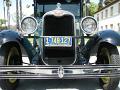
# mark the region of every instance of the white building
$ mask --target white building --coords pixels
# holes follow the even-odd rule
[[[101,10],[96,12],[94,16],[95,18],[98,22],[98,27],[99,29],[97,30],[103,30],[110,29],[120,32],[120,0],[117,0],[115,1],[107,6],[106,6],[102,9]]]

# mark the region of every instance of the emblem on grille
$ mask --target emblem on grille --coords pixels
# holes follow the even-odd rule
[[[58,74],[59,78],[63,78],[64,74],[64,70],[62,66],[61,65],[58,69]]]

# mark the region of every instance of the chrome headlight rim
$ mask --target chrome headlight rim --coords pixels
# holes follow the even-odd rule
[[[97,22],[95,18],[91,16],[86,16],[83,18],[82,19],[80,23],[81,30],[87,35],[91,35],[95,33],[98,27],[98,26]],[[94,30],[91,30],[91,32],[86,32],[88,31],[83,28],[83,22],[87,19],[91,19],[95,22],[95,26],[96,25]]]
[[[37,20],[33,17],[31,16],[27,16],[25,17],[21,20],[20,27],[20,28],[24,34],[28,34],[26,35],[32,34],[37,30],[38,24]],[[22,27],[22,23],[27,19],[30,19],[29,18],[33,20],[35,23],[35,28],[31,31],[33,32],[28,32],[30,33],[26,32],[25,31]]]

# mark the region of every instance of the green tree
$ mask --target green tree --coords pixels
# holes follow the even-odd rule
[[[5,24],[6,20],[2,19],[0,19],[0,26],[4,24]]]
[[[89,8],[89,15],[93,16],[94,14],[98,9],[98,5],[96,3],[92,2],[91,1]]]
[[[6,29],[5,22],[6,24],[6,20],[2,19],[0,19],[0,30]]]

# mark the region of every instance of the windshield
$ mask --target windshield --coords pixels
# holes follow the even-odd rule
[[[68,4],[71,3],[69,4],[78,3],[81,1],[79,0],[36,0],[37,3],[42,4],[54,4],[60,2],[58,3],[63,3],[66,4],[64,3]]]
[[[44,13],[45,13],[52,10],[56,9],[57,5],[56,7],[56,4],[42,5],[37,4],[37,17],[42,17]],[[74,14],[76,17],[80,15],[80,5],[78,4],[61,4],[61,8],[64,10],[66,10]]]

